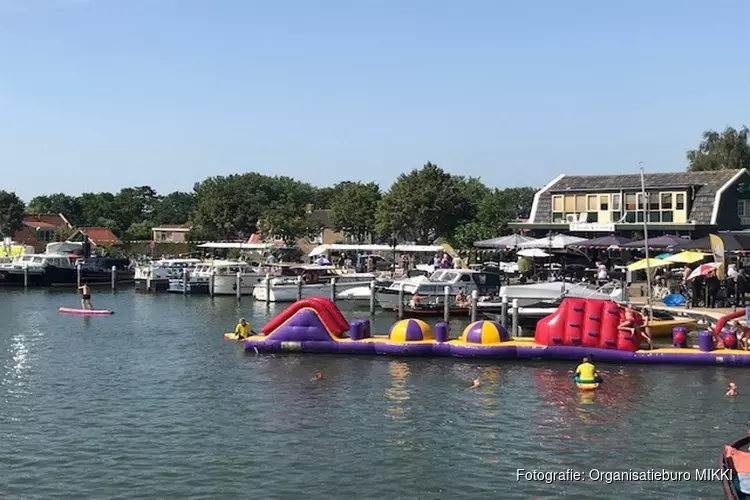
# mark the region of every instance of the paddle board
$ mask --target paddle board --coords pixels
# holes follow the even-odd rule
[[[60,313],[68,314],[85,315],[110,315],[115,313],[110,310],[96,310],[76,309],[72,308],[60,307],[59,310]]]
[[[237,340],[237,335],[234,333],[224,333],[224,338],[230,340]]]

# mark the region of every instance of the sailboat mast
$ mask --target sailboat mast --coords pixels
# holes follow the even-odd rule
[[[652,288],[649,256],[648,235],[648,216],[649,200],[648,202],[645,186],[645,179],[643,162],[639,162],[640,168],[641,189],[644,219],[643,222],[644,244],[645,256],[646,261],[647,293],[649,319],[653,318],[652,293]]]

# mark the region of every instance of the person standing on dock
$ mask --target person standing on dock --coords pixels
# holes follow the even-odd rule
[[[89,285],[86,283],[82,283],[84,284],[77,289],[81,291],[81,299],[82,309],[87,310],[92,310],[93,308],[91,301],[91,291]]]

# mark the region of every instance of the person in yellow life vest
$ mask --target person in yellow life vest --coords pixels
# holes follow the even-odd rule
[[[594,364],[591,362],[589,357],[584,357],[581,364],[576,368],[575,373],[575,378],[577,382],[601,382],[601,378],[598,373]]]
[[[251,333],[254,333],[250,324],[246,322],[245,318],[240,318],[234,332],[236,335],[238,340],[243,339],[249,337]]]

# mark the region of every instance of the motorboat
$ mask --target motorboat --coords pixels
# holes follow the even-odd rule
[[[73,255],[61,253],[43,253],[41,254],[21,255],[14,257],[10,263],[0,264],[0,285],[11,286],[72,286],[77,285],[79,281],[90,284],[103,283],[110,283],[114,269],[116,281],[121,283],[133,280],[133,273],[128,269],[129,260],[96,256],[83,259]]]
[[[190,270],[202,262],[200,259],[163,259],[146,263],[136,267],[134,278],[136,291],[166,291],[169,287],[170,279],[181,279],[184,269]]]
[[[215,260],[216,261],[198,263],[192,270],[182,270],[183,276],[170,278],[168,291],[172,292],[196,294],[237,295],[237,286],[239,281],[240,295],[252,295],[256,286],[265,279],[267,274],[262,268],[243,261]]]
[[[363,294],[363,288],[367,285],[369,295],[369,284],[377,277],[371,273],[358,273],[330,266],[308,265],[283,266],[281,275],[265,278],[256,286],[252,296],[257,300],[267,302],[293,302],[297,300],[301,292],[302,298],[321,297],[331,297],[335,281],[337,299],[351,289],[359,289],[358,294]]]
[[[501,274],[492,272],[464,269],[438,269],[428,276],[418,276],[392,282],[388,287],[376,287],[376,299],[382,308],[388,310],[398,310],[399,294],[403,296],[404,302],[410,303],[431,304],[436,306],[444,300],[447,287],[449,300],[454,300],[459,291],[468,297],[476,290],[479,296],[488,296],[497,294],[501,286]]]
[[[598,288],[585,283],[576,283],[565,281],[551,281],[537,283],[502,286],[499,292],[499,297],[506,297],[510,304],[513,300],[517,300],[519,308],[542,302],[554,302],[566,297],[621,301],[622,295],[622,290],[613,284]],[[488,308],[488,303],[483,306]]]

